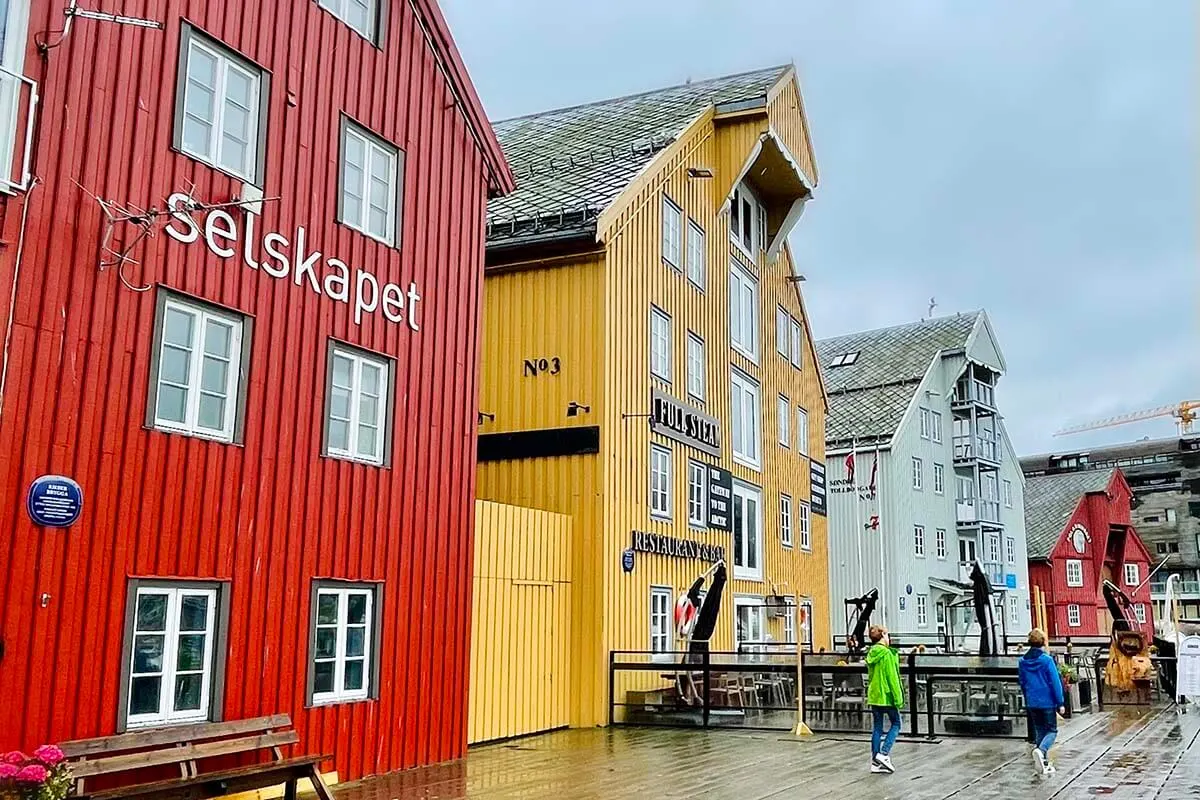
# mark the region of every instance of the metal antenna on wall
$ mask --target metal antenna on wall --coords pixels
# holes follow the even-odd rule
[[[162,23],[155,20],[132,17],[78,8],[78,0],[71,0],[69,5],[64,11],[65,23],[56,40],[52,42],[45,41],[41,33],[36,37],[39,50],[45,52],[59,46],[65,41],[71,30],[74,18],[159,30],[164,27]]]

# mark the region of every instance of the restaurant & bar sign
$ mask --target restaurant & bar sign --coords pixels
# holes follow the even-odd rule
[[[725,559],[725,550],[722,546],[682,539],[666,535],[649,533],[635,530],[632,534],[632,551],[668,556],[677,558],[699,560],[707,562],[714,562]]]

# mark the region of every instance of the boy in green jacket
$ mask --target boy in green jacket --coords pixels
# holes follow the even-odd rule
[[[899,675],[899,658],[897,652],[890,647],[890,640],[886,628],[876,625],[870,628],[869,635],[872,645],[866,657],[868,686],[867,693],[867,703],[871,708],[873,720],[871,773],[894,773],[895,769],[890,758],[890,752],[900,732],[901,720],[899,709],[904,703],[902,687]],[[889,721],[889,728],[885,737],[883,727],[885,715]]]

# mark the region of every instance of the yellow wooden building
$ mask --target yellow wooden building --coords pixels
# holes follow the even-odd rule
[[[609,651],[677,649],[671,617],[677,597],[721,554],[731,569],[713,649],[795,642],[827,647],[830,635],[823,463],[826,402],[796,265],[786,242],[819,180],[795,69],[784,66],[499,122],[495,127],[519,182],[517,192],[489,204],[479,426],[478,498],[570,515],[569,569],[570,619],[549,612],[530,616],[518,635],[560,650],[562,667],[545,682],[561,689],[559,723],[582,727],[607,721]],[[560,545],[542,536],[540,549],[526,547],[520,557],[556,562]],[[492,636],[476,610],[476,643]],[[485,715],[490,703],[477,696],[472,706]]]

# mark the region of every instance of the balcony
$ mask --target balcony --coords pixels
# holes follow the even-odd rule
[[[28,189],[30,181],[30,165],[35,113],[38,100],[38,84],[30,79],[0,67],[0,192],[18,192]]]
[[[988,410],[995,411],[995,386],[978,379],[962,379],[955,386],[952,398],[952,409],[967,409],[973,404],[981,406]]]
[[[981,562],[982,567],[985,574],[988,578],[991,585],[998,587],[1003,587],[1006,585],[1004,569],[1004,565],[999,562]],[[959,581],[969,584],[974,567],[974,562],[959,562]]]
[[[977,527],[984,525],[991,527],[1000,527],[1000,502],[996,500],[991,500],[979,498],[960,499],[956,503],[956,518],[958,527]]]
[[[1181,598],[1186,599],[1195,599],[1200,598],[1200,580],[1183,580],[1177,582],[1176,586]],[[1166,581],[1153,581],[1150,586],[1151,595],[1156,599],[1163,599],[1166,591]]]
[[[953,437],[954,461],[956,465],[968,465],[976,461],[986,466],[998,467],[1001,462],[1001,455],[1002,451],[994,436],[987,432],[974,435],[961,435]]]

